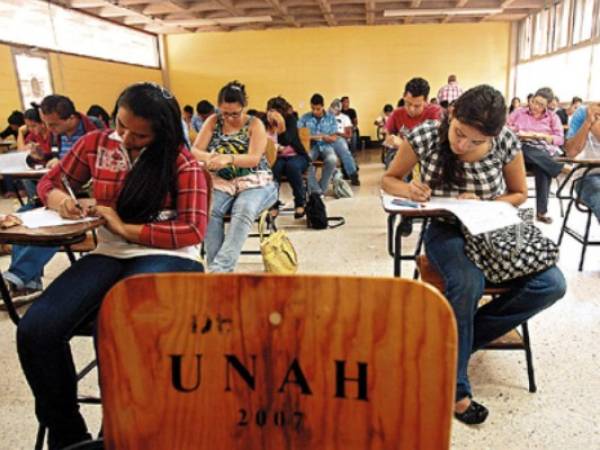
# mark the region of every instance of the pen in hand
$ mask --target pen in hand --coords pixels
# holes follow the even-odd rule
[[[63,174],[65,173],[61,174],[61,180],[70,197],[74,200],[76,208],[81,212],[81,217],[83,217],[84,213],[83,209],[81,205],[78,201],[71,187],[65,174]]]

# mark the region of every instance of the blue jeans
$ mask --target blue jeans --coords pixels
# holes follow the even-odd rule
[[[17,350],[23,370],[35,398],[35,410],[38,421],[49,428],[49,449],[54,450],[82,440],[87,436],[87,428],[78,407],[76,372],[69,342],[77,330],[95,320],[104,296],[112,286],[125,277],[143,273],[180,272],[203,272],[202,265],[194,260],[164,255],[146,256],[128,259],[120,259],[99,255],[88,255],[78,260],[57,278],[32,305],[19,324],[17,331]]]
[[[45,265],[50,261],[50,259],[61,249],[58,247],[25,246],[19,245],[13,245],[11,255],[11,262],[8,271],[4,273],[4,277],[9,281],[16,285],[18,288],[27,287],[35,289],[42,289],[42,283],[41,279]],[[18,211],[21,212],[34,209],[35,205],[29,203],[21,207]]]
[[[591,174],[584,177],[583,179],[576,181],[575,188],[579,198],[586,205],[590,208],[600,223],[600,174]]]
[[[294,199],[294,203],[295,207],[300,207],[304,206],[306,196],[304,182],[302,176],[308,167],[309,163],[308,158],[302,155],[297,155],[289,157],[281,157],[277,159],[275,164],[272,169],[275,180],[280,183],[282,175],[286,176],[292,188]]]
[[[509,292],[478,308],[486,281],[482,271],[474,265],[464,252],[464,238],[458,226],[437,221],[433,221],[426,231],[424,238],[427,257],[444,280],[445,288],[444,294],[453,309],[457,323],[458,337],[458,356],[456,400],[472,396],[467,371],[470,354],[506,333],[563,297],[566,291],[566,283],[562,273],[556,266],[539,273],[512,280],[500,286],[511,288]]]
[[[349,149],[347,141],[343,137],[339,137],[333,144],[334,149],[336,154],[340,160],[345,173],[349,176],[353,175],[357,170],[356,164],[352,155]]]
[[[321,159],[323,162],[323,166],[321,175],[321,179],[317,182],[316,175],[316,169],[312,164],[308,169],[308,178],[307,180],[309,193],[325,194],[327,190],[338,161],[333,146],[322,144],[324,145],[312,147],[310,153],[312,162]]]
[[[559,174],[564,166],[564,164],[557,161],[545,150],[534,147],[523,142],[522,147],[525,162],[527,167],[533,171],[535,179],[536,199],[536,212],[543,215],[547,213],[548,202],[551,180]]]
[[[211,214],[208,225],[205,240],[208,268],[212,272],[232,272],[235,268],[245,241],[253,224],[260,212],[274,204],[277,199],[277,187],[274,182],[262,187],[247,189],[233,196],[219,190],[213,190]],[[224,229],[224,217],[227,213],[232,217],[226,235]]]

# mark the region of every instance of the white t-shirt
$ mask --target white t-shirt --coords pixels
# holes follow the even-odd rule
[[[341,113],[335,116],[337,125],[337,132],[340,133],[344,133],[346,128],[349,127],[353,127],[351,119],[345,114]]]

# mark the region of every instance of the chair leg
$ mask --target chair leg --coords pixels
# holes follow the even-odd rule
[[[396,220],[397,214],[388,214],[387,223],[387,231],[388,251],[389,255],[393,257],[394,255],[394,228]]]
[[[428,220],[427,218],[423,218],[418,240],[414,255],[414,259],[416,260],[417,256],[419,256],[421,253],[422,248],[423,244],[424,233],[426,229],[428,224]],[[419,274],[418,267],[415,267],[415,269],[413,275],[413,279],[416,280],[419,278]]]
[[[588,244],[589,234],[590,229],[591,225],[591,219],[592,213],[590,209],[587,214],[587,218],[585,232],[583,238],[581,255],[579,264],[578,271],[582,271],[586,252]]]
[[[46,428],[44,425],[40,424],[39,423],[36,439],[34,450],[42,450],[44,446],[44,442],[45,438]]]
[[[527,322],[525,322],[520,326],[522,327],[523,337],[524,344],[526,357],[529,386],[529,392],[534,394],[537,390],[537,387],[535,381],[532,353],[531,348]]]
[[[573,204],[574,200],[572,199],[571,199],[568,204],[566,213],[564,217],[563,223],[560,231],[558,240],[557,245],[560,247],[565,231],[566,225],[567,227],[568,220]]]

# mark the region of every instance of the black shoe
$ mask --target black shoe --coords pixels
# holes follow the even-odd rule
[[[351,185],[356,186],[360,186],[360,182],[357,171],[354,174],[350,175],[350,177]]]
[[[475,425],[480,424],[484,422],[488,416],[489,412],[487,408],[480,404],[472,400],[471,401],[468,408],[464,412],[460,413],[455,412],[454,417],[459,421],[468,425]]]
[[[411,218],[404,218],[406,217],[402,218],[399,227],[399,231],[403,237],[407,237],[408,236],[412,233],[413,229],[413,222]]]
[[[294,218],[296,219],[300,219],[304,217],[305,215],[305,208],[303,207],[297,207],[296,209],[295,207]]]

